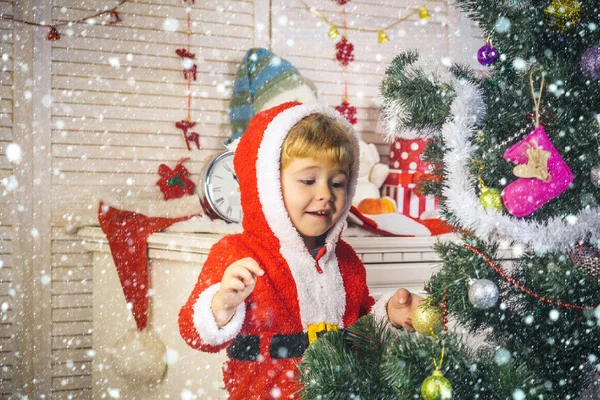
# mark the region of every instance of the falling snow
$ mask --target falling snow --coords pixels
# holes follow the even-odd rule
[[[39,373],[24,391],[31,398],[76,398],[93,387],[102,399],[130,399],[133,393],[155,393],[152,398],[191,400],[222,397],[221,365],[224,355],[211,357],[184,344],[177,329],[178,313],[208,252],[195,246],[216,229],[219,235],[230,233],[222,225],[204,218],[203,225],[182,225],[158,236],[149,251],[149,330],[157,337],[156,347],[116,346],[124,334],[135,328],[132,303],[125,300],[109,247],[98,225],[98,211],[108,212],[110,206],[151,216],[178,217],[186,204],[165,200],[156,183],[160,163],[171,167],[184,157],[193,182],[200,187],[199,174],[206,157],[222,150],[230,132],[228,109],[242,55],[253,46],[269,46],[315,82],[322,103],[337,104],[344,94],[344,74],[349,78],[349,96],[359,113],[358,133],[376,143],[381,153],[387,153],[379,122],[380,84],[393,57],[413,47],[445,67],[465,60],[478,69],[475,56],[481,36],[472,21],[451,17],[458,14],[446,0],[432,8],[430,22],[416,18],[386,30],[390,42],[377,43],[377,32],[408,12],[410,6],[394,2],[350,0],[344,15],[334,2],[307,1],[310,5],[332,19],[324,22],[295,0],[269,1],[267,14],[252,2],[211,3],[203,0],[162,2],[129,1],[117,9],[123,21],[111,25],[109,15],[97,15],[80,23],[62,23],[86,15],[94,15],[115,5],[55,0],[51,7],[36,9],[34,17],[45,25],[34,27],[3,20],[0,147],[4,153],[0,183],[0,320],[0,367],[3,385],[15,399],[23,389],[8,386]],[[548,308],[542,313],[524,313],[509,321],[539,332],[539,340],[555,347],[574,348],[600,326],[600,306],[587,314],[587,325],[574,337],[565,338],[551,326],[569,323],[569,311]],[[334,41],[326,36],[332,20],[355,43],[356,61],[345,71],[334,61]],[[117,365],[127,356],[126,373],[148,373],[134,370],[150,356],[152,365],[165,364],[166,373],[146,384],[120,376]],[[570,76],[552,77],[544,95],[556,102],[577,98]],[[196,124],[200,148],[187,149],[184,138],[174,123],[188,118]],[[507,36],[519,33],[519,27],[509,14],[491,19],[492,33]],[[526,73],[535,61],[534,56],[511,57],[501,54],[507,68]],[[15,1],[3,1],[2,13],[33,20],[34,14]],[[499,346],[491,356],[498,366],[509,365],[522,355]],[[517,258],[531,253],[527,247],[507,241],[499,246]],[[597,206],[597,188],[577,196],[582,208]],[[513,301],[504,297],[492,316],[505,322]],[[597,23],[586,20],[580,35],[598,43]],[[579,213],[560,213],[559,217],[576,230],[583,224]],[[565,153],[596,146],[597,137],[562,149]],[[597,354],[581,354],[582,360],[600,371]],[[62,38],[54,42],[45,40],[51,24],[55,24]],[[504,187],[514,179],[509,172],[493,181],[495,187]],[[185,80],[181,72],[197,65],[198,80]],[[539,53],[548,60],[563,57],[555,47]],[[196,57],[179,59],[173,51],[187,47]],[[12,363],[22,359],[36,368],[24,372]],[[523,400],[530,394],[510,387],[513,400]],[[17,340],[25,332],[32,339],[23,350]],[[546,382],[546,386],[569,386],[568,380]],[[282,398],[280,387],[269,390],[272,398]],[[557,137],[576,137],[566,127]],[[133,252],[137,241],[130,238],[126,243]],[[574,283],[571,291],[577,292],[584,283]],[[274,58],[274,66],[281,66],[281,58]],[[288,349],[280,348],[280,356],[285,357]],[[575,114],[572,129],[578,128]],[[468,368],[476,373],[477,363]],[[559,277],[569,280],[570,272]]]

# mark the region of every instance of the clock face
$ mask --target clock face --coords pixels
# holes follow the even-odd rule
[[[239,183],[233,169],[233,152],[227,151],[216,156],[212,161],[206,173],[205,184],[206,197],[213,211],[221,218],[229,222],[240,222],[242,218]]]

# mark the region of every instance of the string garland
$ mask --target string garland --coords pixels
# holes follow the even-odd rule
[[[420,19],[424,20],[430,18],[430,14],[425,7],[421,7],[413,10],[408,14],[399,18],[396,21],[381,28],[358,27],[350,26],[352,27],[345,26],[343,29],[356,31],[378,33],[378,39],[379,43],[384,43],[389,40],[385,32],[386,31],[391,29],[415,15],[419,14]],[[335,38],[339,36],[337,29],[340,25],[320,12],[314,7],[309,4],[304,0],[299,0],[307,10],[325,22],[330,28],[328,35],[331,38]]]
[[[418,13],[421,19],[427,19],[431,17],[424,7],[413,10],[403,17],[398,18],[395,22],[389,24],[382,28],[369,28],[348,26],[346,18],[346,11],[345,6],[348,0],[336,0],[338,4],[342,7],[342,23],[343,33],[341,39],[335,44],[336,56],[336,60],[342,65],[342,74],[344,85],[342,102],[334,108],[347,120],[353,125],[357,123],[357,109],[349,101],[347,71],[348,66],[354,59],[354,46],[348,39],[348,30],[366,32],[378,32],[378,43],[387,43],[389,39],[385,31],[390,29],[407,20]],[[338,27],[340,25],[320,12],[304,0],[299,0],[307,10],[329,25],[328,37],[334,39],[340,37]]]
[[[344,84],[344,91],[342,103],[334,108],[341,114],[341,115],[353,125],[357,123],[356,112],[357,112],[356,108],[349,103],[348,87],[347,72],[347,68],[350,62],[354,61],[354,45],[347,40],[347,25],[345,3],[342,4],[343,26],[343,30],[344,34],[341,40],[336,45],[336,58],[342,66],[342,72]]]
[[[197,124],[191,121],[191,103],[192,99],[191,88],[191,84],[192,80],[196,81],[197,77],[197,64],[195,64],[195,54],[191,52],[191,8],[187,8],[187,28],[185,33],[187,37],[186,47],[177,49],[174,51],[181,59],[183,78],[187,80],[187,96],[186,100],[187,104],[187,115],[185,119],[175,123],[175,127],[182,130],[188,151],[192,150],[190,143],[195,144],[197,149],[200,149],[199,136],[198,132],[192,132],[191,129]],[[195,5],[195,0],[186,0],[190,2]]]
[[[61,36],[57,28],[61,26],[71,26],[74,24],[88,23],[98,17],[105,15],[109,15],[109,24],[115,24],[122,21],[117,11],[117,9],[131,0],[121,0],[116,6],[79,19],[65,21],[57,23],[40,23],[17,18],[10,15],[0,14],[0,19],[7,20],[27,25],[38,27],[45,27],[50,29],[46,40],[53,41],[60,40]]]
[[[478,256],[504,280],[511,284],[522,292],[542,302],[550,305],[569,309],[584,310],[592,310],[596,309],[596,306],[586,306],[571,304],[553,300],[543,296],[529,289],[519,282],[505,273],[499,265],[491,260],[488,256],[471,245],[463,244],[462,247],[469,250]]]

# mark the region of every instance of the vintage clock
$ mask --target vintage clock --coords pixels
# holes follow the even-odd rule
[[[239,223],[242,219],[242,215],[239,184],[233,168],[233,151],[226,150],[210,157],[205,163],[201,171],[198,189],[201,205],[208,216],[213,219],[219,218],[232,223]]]

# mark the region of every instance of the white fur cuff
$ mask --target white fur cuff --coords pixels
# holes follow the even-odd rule
[[[246,309],[244,301],[237,307],[236,311],[231,320],[222,328],[218,328],[217,324],[211,309],[212,300],[215,294],[220,288],[220,282],[209,287],[201,293],[193,307],[194,311],[193,320],[194,326],[199,334],[202,342],[208,345],[218,346],[234,338],[240,331],[244,321]]]
[[[384,293],[377,301],[373,306],[371,310],[371,315],[372,313],[376,322],[382,322],[386,324],[388,328],[392,329],[396,329],[391,323],[388,318],[387,311],[387,303],[395,293],[395,291],[389,291],[391,292]]]

